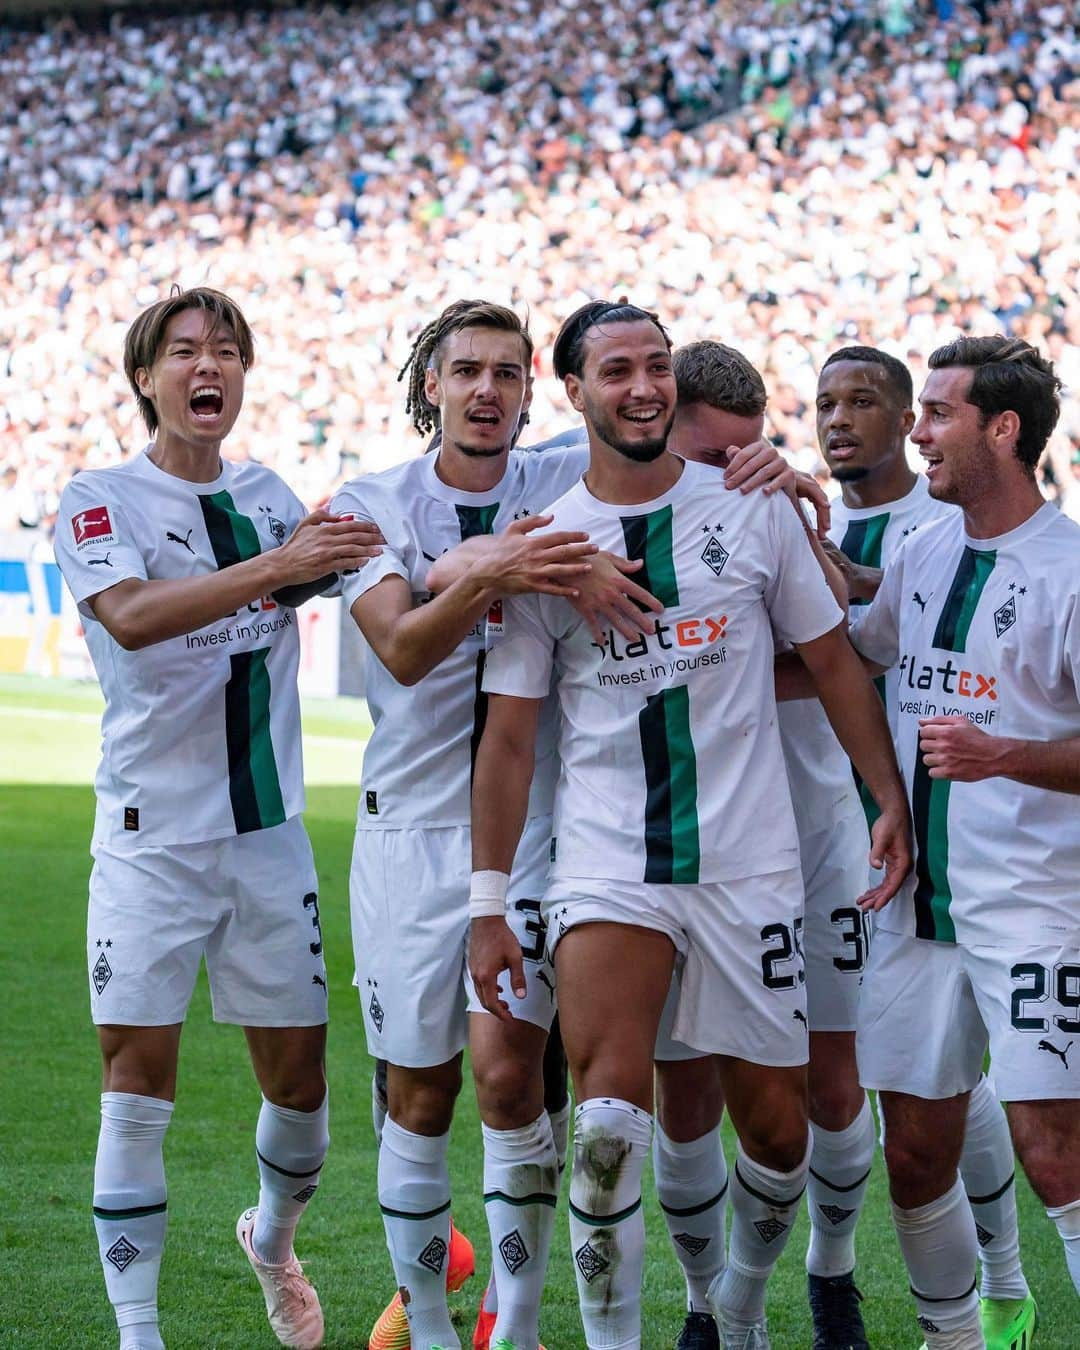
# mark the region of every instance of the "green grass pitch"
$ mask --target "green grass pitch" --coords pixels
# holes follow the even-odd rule
[[[4,1065],[0,1131],[2,1313],[0,1345],[21,1347],[110,1347],[117,1341],[99,1267],[90,1210],[100,1079],[85,987],[85,901],[99,698],[94,688],[0,676],[0,855],[4,860],[0,979]],[[308,823],[318,863],[332,1014],[329,1057],[332,1144],[319,1193],[301,1228],[297,1245],[326,1309],[327,1346],[363,1350],[369,1328],[394,1288],[375,1193],[375,1149],[370,1120],[370,1073],[354,991],[347,916],[347,871],[363,741],[370,730],[361,704],[307,705]],[[163,1334],[170,1350],[209,1346],[252,1350],[277,1344],[265,1323],[260,1293],[232,1235],[237,1214],[257,1197],[253,1131],[259,1100],[238,1029],[211,1025],[205,981],[200,982],[185,1029],[176,1113],[166,1141],[170,1226],[160,1292]],[[917,1346],[920,1340],[888,1212],[883,1166],[879,1158],[859,1234],[859,1279],[871,1343],[880,1350]],[[1019,1184],[1024,1262],[1041,1310],[1040,1348],[1063,1350],[1080,1345],[1074,1297],[1057,1236],[1024,1182]],[[472,1092],[465,1088],[454,1128],[451,1163],[456,1221],[475,1241],[480,1272],[453,1301],[462,1340],[468,1343],[489,1253],[481,1193],[479,1126]],[[650,1350],[672,1347],[683,1317],[682,1283],[646,1174],[646,1223],[649,1236],[644,1297],[644,1345]],[[802,1260],[807,1239],[804,1215],[770,1285],[769,1312],[774,1347],[787,1350],[810,1345]],[[575,1350],[582,1345],[562,1198],[542,1318],[547,1350]]]

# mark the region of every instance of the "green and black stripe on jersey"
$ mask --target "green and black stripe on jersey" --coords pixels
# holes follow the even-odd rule
[[[487,650],[481,649],[477,656],[473,713],[473,726],[470,742],[470,786],[475,766],[476,758],[486,722],[488,697],[483,690],[483,683]],[[492,503],[482,507],[457,504],[455,508],[458,517],[460,536],[462,542],[474,537],[492,534],[495,519],[499,509],[499,503]]]
[[[948,878],[948,808],[951,780],[931,778],[920,747],[916,754],[912,786],[912,808],[916,845],[916,882],[915,899],[916,937],[955,942],[955,931],[950,912],[952,896]],[[939,617],[932,641],[933,648],[943,651],[961,653],[965,651],[971,623],[986,584],[996,563],[996,551],[980,551],[965,547]]]
[[[648,696],[639,716],[639,731],[646,786],[644,833],[646,859],[644,881],[660,883],[697,883],[700,869],[696,758],[691,733],[688,687],[679,685]],[[621,518],[627,557],[644,563],[634,579],[667,607],[679,605],[679,594],[673,554],[672,511],[671,505],[647,514]]]
[[[237,832],[241,834],[282,824],[286,817],[270,729],[271,683],[266,663],[269,647],[231,655],[230,676],[225,689],[225,725],[230,797]],[[219,570],[258,555],[263,550],[253,520],[238,511],[228,491],[198,496],[209,540]]]
[[[850,560],[858,565],[880,569],[882,565],[882,550],[884,537],[890,518],[890,513],[886,512],[871,517],[849,522],[840,546],[841,550]],[[877,803],[853,764],[852,771],[868,826],[872,826],[880,814]],[[883,703],[887,702],[884,677],[878,677],[874,682]],[[869,602],[862,599],[854,599],[849,602],[853,606],[864,605]]]

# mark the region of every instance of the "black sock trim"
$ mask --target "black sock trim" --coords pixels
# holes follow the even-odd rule
[[[594,1227],[608,1227],[623,1221],[633,1215],[641,1207],[641,1196],[635,1202],[626,1208],[613,1214],[602,1215],[592,1214],[579,1209],[572,1201],[568,1202],[571,1214],[579,1221]]]
[[[391,1208],[380,1203],[380,1211],[384,1216],[419,1221],[429,1220],[438,1216],[449,1210],[451,1206],[451,1202],[449,1198],[444,1204],[425,1212],[408,1212]]]
[[[833,1182],[810,1167],[809,1172],[812,1177],[830,1189],[839,1193],[845,1193],[853,1191],[867,1182],[873,1167],[867,1169],[863,1176],[851,1184],[841,1186]]]
[[[780,1199],[770,1196],[748,1184],[736,1162],[734,1171],[736,1177],[741,1185],[749,1194],[774,1208],[785,1208],[797,1204],[805,1191],[805,1184],[792,1198]]]
[[[1013,1172],[1002,1186],[992,1193],[985,1196],[975,1196],[967,1195],[968,1203],[972,1205],[981,1205],[990,1203],[998,1199],[1014,1184],[1015,1176],[1015,1172]]]
[[[671,1207],[659,1201],[660,1207],[665,1214],[674,1217],[683,1218],[692,1217],[703,1213],[717,1204],[723,1199],[729,1189],[729,1181],[725,1181],[724,1185],[720,1191],[710,1199],[700,1204],[687,1207]]]
[[[930,1303],[942,1303],[956,1301],[969,1297],[971,1293],[975,1291],[977,1284],[977,1280],[973,1279],[971,1284],[962,1294],[954,1296],[938,1297],[931,1297],[921,1293],[913,1286],[909,1286],[911,1293],[917,1298]]]
[[[317,1175],[321,1172],[324,1162],[320,1162],[318,1166],[308,1172],[291,1171],[283,1168],[269,1160],[256,1149],[258,1160],[281,1175],[296,1179],[306,1179]]]
[[[501,1201],[517,1207],[525,1207],[536,1204],[546,1205],[555,1208],[557,1204],[557,1196],[549,1193],[533,1193],[520,1197],[511,1196],[499,1190],[490,1191],[483,1194],[484,1204],[494,1201]]]
[[[163,1201],[159,1204],[121,1209],[109,1209],[93,1205],[93,1214],[95,1218],[110,1221],[118,1221],[139,1218],[164,1213],[167,1208],[167,1202]]]

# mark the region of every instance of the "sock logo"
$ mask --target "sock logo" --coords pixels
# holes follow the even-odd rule
[[[582,1276],[589,1285],[598,1276],[609,1269],[610,1262],[605,1258],[587,1241],[575,1254],[575,1261]]]
[[[448,1250],[446,1242],[440,1237],[436,1235],[430,1241],[419,1255],[417,1261],[435,1274],[441,1274],[446,1260]]]
[[[672,1240],[685,1250],[688,1254],[695,1257],[700,1255],[708,1246],[711,1239],[687,1233],[681,1233],[673,1236]]]
[[[939,1327],[929,1318],[921,1315],[917,1317],[917,1323],[922,1331],[929,1333],[939,1333]]]
[[[528,1261],[530,1257],[526,1244],[519,1231],[515,1229],[503,1237],[499,1243],[498,1249],[506,1267],[511,1275],[515,1275]]]
[[[770,1244],[787,1231],[788,1226],[774,1217],[769,1219],[755,1222],[754,1226],[763,1242]]]
[[[985,1247],[995,1238],[995,1234],[989,1231],[980,1224],[976,1222],[977,1239],[980,1247]]]
[[[307,1203],[314,1195],[318,1189],[317,1184],[309,1184],[293,1196],[294,1200],[299,1203]]]
[[[835,1226],[838,1225],[857,1212],[855,1209],[847,1209],[834,1205],[831,1204],[827,1205],[818,1205],[819,1210],[830,1223]]]
[[[105,1258],[122,1274],[141,1252],[122,1234],[105,1253]]]

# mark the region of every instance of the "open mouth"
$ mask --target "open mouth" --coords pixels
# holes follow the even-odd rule
[[[623,419],[639,426],[649,426],[662,418],[665,412],[664,408],[657,405],[652,405],[645,407],[621,410],[620,415]]]
[[[829,456],[839,459],[850,458],[859,447],[859,443],[849,439],[837,439],[828,441],[826,448]]]
[[[189,402],[189,406],[196,417],[211,420],[219,416],[223,410],[223,396],[220,390],[212,387],[201,387],[195,391]]]
[[[468,415],[468,421],[474,425],[493,428],[497,427],[501,421],[499,413],[492,409],[476,409]]]

